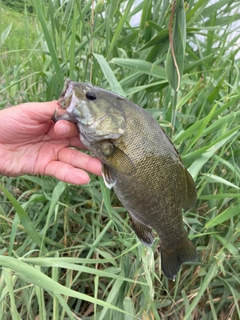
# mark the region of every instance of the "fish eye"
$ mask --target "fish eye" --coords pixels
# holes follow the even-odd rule
[[[86,93],[86,98],[89,100],[95,100],[97,98],[95,93],[90,91]]]

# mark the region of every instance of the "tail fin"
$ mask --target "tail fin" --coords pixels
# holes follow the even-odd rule
[[[165,276],[170,279],[174,280],[180,268],[182,263],[187,262],[193,261],[197,258],[197,254],[196,249],[192,242],[186,237],[186,240],[176,247],[171,249],[162,247],[161,252],[161,257],[162,269]]]

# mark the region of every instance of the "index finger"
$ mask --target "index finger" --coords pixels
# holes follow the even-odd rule
[[[21,111],[23,111],[33,120],[40,122],[45,122],[51,120],[53,116],[56,109],[60,109],[57,100],[53,100],[55,101],[43,102],[28,102],[17,106],[17,108],[21,108]]]

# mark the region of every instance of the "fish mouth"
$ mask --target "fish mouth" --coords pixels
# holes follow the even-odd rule
[[[63,97],[71,97],[71,101],[69,106],[67,107],[66,112],[71,113],[72,113],[73,109],[75,108],[76,104],[79,100],[72,89],[70,91],[70,88],[68,88],[65,96]]]
[[[73,123],[77,123],[78,122],[76,118],[72,116],[72,114],[66,111],[65,113],[59,116],[58,115],[58,110],[56,109],[52,118],[53,122],[55,123],[60,120],[65,120]]]

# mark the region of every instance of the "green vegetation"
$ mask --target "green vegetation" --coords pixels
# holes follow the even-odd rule
[[[124,94],[151,113],[161,124],[172,138],[195,181],[198,191],[198,201],[192,211],[183,213],[190,238],[196,243],[200,260],[183,266],[174,283],[161,276],[161,265],[159,259],[159,241],[155,241],[153,248],[146,248],[140,244],[130,227],[129,216],[111,191],[106,189],[101,179],[94,177],[88,186],[72,186],[48,177],[25,176],[17,178],[0,177],[0,319],[13,319],[113,319],[240,319],[240,257],[239,253],[240,233],[240,196],[239,191],[240,175],[239,38],[239,15],[240,1],[226,0],[214,3],[204,0],[186,2],[180,17],[186,15],[186,43],[183,29],[175,31],[175,40],[179,62],[185,47],[185,58],[180,88],[177,94],[168,84],[176,85],[176,74],[168,64],[167,76],[164,64],[172,62],[169,50],[168,28],[172,10],[171,1],[143,0],[135,7],[135,1],[114,0],[98,1],[95,8],[91,7],[92,1],[61,1],[33,0],[32,4],[35,10],[33,14],[10,12],[4,5],[1,9],[0,109],[8,103],[15,104],[24,101],[44,101],[58,98],[66,77],[80,81],[89,81],[104,88]],[[141,12],[139,25],[133,26],[133,15]]]
[[[7,6],[15,11],[20,12],[24,12],[25,10],[31,13],[33,12],[33,6],[31,4],[31,0],[2,0],[2,3],[6,6]]]

